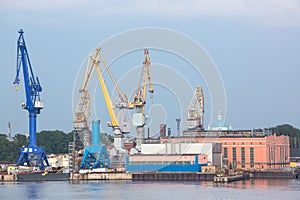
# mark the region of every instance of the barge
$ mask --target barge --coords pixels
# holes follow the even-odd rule
[[[58,173],[46,172],[40,173],[41,172],[37,173],[22,173],[16,174],[16,177],[17,181],[53,181],[69,181],[70,179],[70,173]]]

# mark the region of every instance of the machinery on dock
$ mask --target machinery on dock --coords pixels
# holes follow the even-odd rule
[[[41,170],[45,170],[45,165],[49,166],[49,164],[44,148],[37,147],[36,140],[36,122],[37,116],[43,108],[42,100],[41,102],[40,98],[40,94],[42,90],[38,77],[35,77],[33,71],[28,53],[25,42],[22,29],[20,29],[18,38],[17,43],[17,54],[16,75],[14,83],[16,90],[18,90],[20,81],[19,76],[22,67],[23,72],[26,102],[22,104],[22,108],[28,111],[29,115],[29,146],[21,148],[20,155],[18,160],[15,166],[23,166],[26,162],[27,166],[37,167]]]
[[[188,130],[204,130],[203,122],[204,116],[204,96],[202,91],[202,87],[198,86],[199,87],[196,87],[195,91],[189,106],[188,108],[188,112],[187,125]]]
[[[110,165],[110,159],[105,145],[101,145],[100,136],[100,120],[95,120],[97,121],[92,121],[92,145],[88,145],[85,150],[81,165],[80,166],[80,171],[85,169],[87,170],[106,169],[111,166]],[[89,171],[87,172],[91,172],[93,171]]]

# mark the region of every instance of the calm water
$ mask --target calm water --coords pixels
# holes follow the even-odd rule
[[[81,200],[88,199],[126,199],[131,200],[140,199],[144,200],[151,199],[188,199],[192,200],[205,199],[224,199],[228,200],[243,199],[259,200],[260,199],[283,199],[287,200],[300,199],[300,180],[249,180],[225,184],[215,184],[211,182],[144,182],[122,181],[94,181],[73,183],[69,182],[40,182],[36,183],[32,182],[24,183],[8,183],[6,182],[0,183],[0,200],[5,199],[14,200],[39,199],[43,200],[50,199],[62,200],[71,199]]]

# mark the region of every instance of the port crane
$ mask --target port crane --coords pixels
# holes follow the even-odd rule
[[[90,119],[90,94],[88,88],[88,84],[94,70],[93,60],[92,60],[91,56],[89,56],[85,73],[83,84],[79,91],[80,95],[80,97],[77,103],[77,105],[74,112],[74,135],[75,149],[77,150],[81,149],[85,149],[91,142]]]
[[[43,91],[38,78],[34,76],[34,75],[25,41],[23,34],[24,33],[22,29],[19,30],[19,36],[17,42],[17,55],[16,72],[16,76],[14,82],[16,90],[20,89],[19,88],[20,79],[19,77],[21,69],[23,70],[24,83],[26,102],[22,104],[22,108],[28,111],[29,115],[29,147],[22,147],[21,149],[19,158],[16,164],[16,166],[24,165],[25,163],[29,166],[37,167],[41,170],[45,170],[45,164],[49,167],[49,163],[45,152],[43,148],[38,147],[36,143],[36,122],[37,116],[43,108],[42,100],[41,102],[40,97],[40,93]]]
[[[199,86],[195,88],[194,94],[191,101],[189,106],[188,109],[187,128],[190,130],[203,130],[204,128],[203,124],[204,114],[204,96],[202,91],[202,87]]]
[[[89,80],[94,70],[96,70],[105,101],[111,120],[108,124],[112,128],[116,138],[122,138],[122,134],[125,134],[129,132],[129,124],[126,124],[126,121],[120,124],[120,120],[117,117],[114,111],[115,108],[124,109],[128,109],[130,103],[126,95],[127,94],[122,93],[120,88],[117,83],[108,66],[101,52],[101,47],[98,47],[95,51],[90,54],[87,65],[85,77],[82,88],[78,91],[82,94],[80,99],[78,102],[77,107],[74,114],[75,114],[74,127],[76,129],[88,128],[90,119],[90,96],[88,92],[88,86]],[[112,101],[109,94],[103,77],[103,73],[100,68],[100,62],[104,66],[104,70],[108,73],[118,93],[120,100],[116,105],[113,105]],[[114,144],[119,148],[121,148],[121,144]],[[118,141],[118,139],[115,140]]]
[[[81,95],[81,96],[77,104],[76,111],[75,109],[74,116],[74,128],[75,130],[79,130],[90,127],[89,126],[90,118],[90,96],[89,91],[87,87],[89,81],[91,76],[94,69],[93,65],[90,64],[91,60],[90,57],[89,57],[84,80],[83,85],[79,91],[79,92]]]
[[[114,135],[114,145],[117,151],[123,151],[123,140],[124,134],[128,134],[130,130],[130,126],[129,121],[118,119],[115,113],[114,108],[118,108],[120,113],[121,112],[125,112],[123,111],[130,108],[130,103],[126,94],[122,93],[120,88],[119,87],[106,62],[101,52],[101,47],[100,47],[96,49],[96,50],[93,57],[93,62],[95,66],[101,87],[105,101],[106,105],[108,111],[110,116],[111,122],[108,122],[108,126],[112,127]],[[106,71],[109,75],[109,76],[113,83],[118,93],[118,95],[120,99],[120,101],[114,106],[111,99],[107,88],[103,77],[103,72]],[[104,67],[104,71],[101,71],[101,69],[99,65],[101,62]],[[120,122],[122,123],[120,126]]]
[[[110,128],[111,126],[113,131],[114,137],[114,141],[115,151],[110,154],[112,158],[112,164],[121,162],[119,158],[124,154],[123,143],[124,134],[129,133],[130,129],[130,121],[125,119],[125,111],[134,107],[130,107],[130,103],[126,94],[122,93],[120,88],[117,83],[108,66],[101,52],[101,45],[89,55],[84,79],[83,84],[79,92],[81,95],[74,112],[74,137],[75,149],[80,150],[80,142],[84,143],[84,149],[86,149],[93,143],[90,136],[92,135],[89,128],[90,124],[90,97],[88,87],[90,78],[95,70],[96,70],[98,78],[102,91],[108,112],[110,116],[111,121],[107,123]],[[105,81],[103,77],[103,72],[107,72],[115,87],[118,93],[119,101],[115,104],[113,104],[106,86]],[[103,71],[101,71],[100,62],[104,67]],[[115,114],[115,108],[119,109],[118,110],[118,115]]]
[[[126,151],[123,147],[124,147],[124,134],[129,133],[130,129],[130,122],[124,118],[120,119],[120,117],[125,117],[122,115],[116,116],[114,108],[118,108],[120,113],[125,113],[127,109],[134,108],[130,104],[126,94],[122,93],[104,58],[101,52],[101,47],[97,48],[92,56],[93,64],[95,67],[101,87],[103,95],[105,100],[106,106],[110,116],[111,122],[108,122],[108,126],[112,128],[114,136],[114,142],[115,152],[111,151],[110,153],[111,159],[111,166],[118,166],[123,163],[125,163],[125,159]],[[113,104],[103,77],[103,72],[107,72],[115,87],[118,93],[119,100],[114,106]],[[104,70],[102,72],[100,66],[100,62],[104,66]]]
[[[131,101],[131,107],[132,105],[135,109],[135,113],[133,113],[133,123],[136,128],[137,138],[136,142],[137,146],[137,150],[140,151],[141,145],[144,141],[145,136],[144,132],[145,118],[145,107],[146,101],[147,87],[148,85],[148,92],[152,94],[154,91],[153,89],[149,67],[151,63],[148,49],[144,49],[144,58],[141,76],[140,77],[139,84],[137,89],[134,93],[134,98],[132,103]]]
[[[94,70],[96,69],[98,77],[104,96],[109,113],[111,120],[108,125],[113,128],[114,132],[118,138],[123,134],[128,133],[130,128],[129,123],[130,122],[120,118],[124,115],[116,115],[113,109],[116,108],[115,107],[119,109],[119,113],[123,113],[126,111],[123,111],[129,107],[129,102],[126,94],[123,94],[111,72],[108,67],[104,58],[101,52],[101,46],[94,51],[94,52],[89,55],[86,69],[85,76],[82,87],[79,91],[81,96],[77,104],[76,109],[74,113],[74,125],[75,135],[79,135],[79,136],[83,142],[85,148],[91,141],[89,135],[91,134],[89,129],[90,121],[90,96],[88,88],[89,81],[92,75]],[[107,90],[99,64],[101,62],[104,66],[106,71],[109,75],[118,93],[120,100],[115,106],[113,105]]]

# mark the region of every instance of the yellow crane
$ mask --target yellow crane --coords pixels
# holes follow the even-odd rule
[[[122,147],[122,139],[124,134],[129,132],[129,122],[122,122],[121,126],[118,120],[114,111],[114,106],[112,102],[105,83],[99,64],[102,63],[105,68],[105,70],[109,75],[118,93],[120,100],[116,107],[120,109],[126,109],[129,107],[129,103],[128,99],[126,95],[122,93],[116,81],[107,65],[105,60],[101,52],[101,47],[98,47],[94,52],[90,54],[88,59],[83,86],[79,91],[81,95],[74,113],[74,125],[75,133],[81,137],[83,141],[85,147],[87,143],[90,143],[90,139],[86,130],[89,130],[90,120],[90,97],[88,88],[88,84],[94,70],[96,70],[101,87],[106,104],[107,109],[111,120],[108,124],[113,128],[113,132],[116,138],[121,138],[115,140],[115,145],[117,149]]]
[[[99,80],[103,94],[107,108],[108,111],[111,119],[109,126],[113,127],[113,129],[117,128],[119,127],[119,123],[117,119],[114,111],[114,107],[113,105],[109,94],[103,77],[99,64],[100,63],[99,58],[99,57],[103,59],[101,60],[104,60],[99,47],[97,50],[96,48],[94,59],[93,61],[96,69]],[[108,73],[111,75],[110,70],[107,68]],[[103,62],[104,66],[108,66],[105,64],[104,63],[106,62]],[[113,78],[112,80],[114,80]]]
[[[129,133],[129,122],[123,120],[121,124],[115,113],[114,109],[118,107],[119,111],[123,110],[131,109],[135,108],[135,112],[133,115],[133,123],[137,128],[137,145],[139,150],[140,145],[144,139],[145,112],[146,96],[147,90],[147,86],[149,86],[148,91],[152,94],[154,91],[152,85],[151,77],[149,69],[150,63],[151,65],[148,49],[144,49],[144,58],[141,76],[140,76],[138,88],[134,93],[134,98],[132,102],[129,101],[127,96],[122,92],[110,70],[101,52],[101,46],[99,46],[89,57],[84,80],[82,88],[80,89],[81,97],[77,105],[75,112],[74,128],[78,130],[84,128],[89,128],[90,116],[90,96],[87,88],[89,80],[92,74],[94,69],[96,70],[103,94],[108,112],[110,116],[111,122],[109,122],[109,126],[112,127],[114,135],[114,145],[118,151],[122,150],[123,144],[123,134]],[[113,104],[103,77],[103,72],[107,72],[115,87],[120,101],[115,105]],[[102,72],[100,66],[100,62],[104,66],[104,70]]]
[[[119,112],[124,109],[128,109],[130,103],[126,95],[127,94],[122,93],[121,90],[118,85],[107,64],[101,52],[101,47],[100,47],[95,50],[93,57],[93,65],[95,66],[103,94],[108,112],[110,116],[111,122],[108,123],[109,126],[112,127],[114,136],[114,145],[118,153],[119,152],[123,152],[123,134],[129,133],[130,129],[130,126],[129,121],[125,121],[123,118],[120,125],[120,122],[116,116],[114,109],[117,107],[119,110]],[[105,70],[109,75],[118,93],[118,95],[120,99],[120,101],[114,106],[110,97],[103,75],[104,69],[102,72],[99,65],[101,62],[105,69]]]
[[[83,85],[79,91],[81,94],[81,96],[77,104],[74,114],[74,129],[76,130],[80,130],[85,128],[89,128],[90,116],[90,95],[87,87],[91,76],[94,69],[94,65],[92,63],[93,61],[91,56],[89,56],[84,78]]]
[[[92,64],[93,60],[91,56],[89,56],[88,59],[87,66],[85,71],[85,75],[84,79],[83,84],[79,91],[80,95],[80,97],[77,103],[74,113],[74,119],[73,123],[74,127],[74,141],[75,145],[73,148],[77,150],[81,149],[85,149],[87,145],[91,144],[91,132],[89,127],[90,125],[90,96],[88,88],[88,84],[94,69],[94,65]]]
[[[136,111],[133,115],[133,125],[136,126],[137,138],[137,142],[136,140],[138,152],[139,151],[140,151],[141,144],[143,143],[144,139],[144,135],[145,115],[145,107],[146,101],[147,87],[148,85],[148,92],[150,93],[154,93],[154,91],[152,85],[151,75],[150,74],[149,67],[151,63],[148,49],[144,49],[144,58],[141,76],[140,77],[139,84],[137,89],[134,93],[134,99],[130,106],[131,106],[135,107]]]

